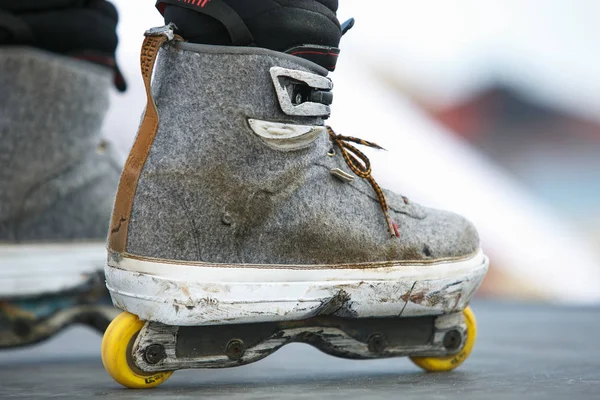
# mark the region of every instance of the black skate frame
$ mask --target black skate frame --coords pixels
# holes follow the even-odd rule
[[[288,343],[299,342],[309,344],[330,355],[350,359],[373,359],[405,356],[442,357],[457,354],[465,344],[467,331],[462,311],[447,315],[400,318],[345,318],[329,316],[320,316],[300,321],[266,322],[260,323],[186,327],[170,326],[154,322],[147,322],[131,347],[132,365],[136,365],[143,373],[196,368],[221,368],[241,366],[263,359]]]

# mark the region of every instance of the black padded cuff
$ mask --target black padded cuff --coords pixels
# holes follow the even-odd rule
[[[158,0],[156,6],[159,11],[164,14],[165,5],[175,5],[181,7],[190,9],[209,16],[220,22],[228,31],[232,44],[236,46],[243,46],[252,45],[254,42],[253,36],[243,20],[235,10],[222,0]]]

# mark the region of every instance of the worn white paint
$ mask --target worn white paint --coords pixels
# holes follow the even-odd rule
[[[94,242],[54,244],[0,245],[0,298],[36,295],[59,292],[76,287],[89,279],[89,274],[103,270],[106,257],[105,241]]]
[[[204,263],[175,263],[129,257],[111,257],[105,270],[107,285],[116,306],[137,315],[142,319],[172,325],[207,325],[305,319],[319,314],[328,303],[343,300],[333,315],[361,317],[433,315],[453,312],[464,308],[481,282],[488,268],[488,258],[481,251],[465,260],[434,263],[372,263],[359,266],[346,265],[330,266],[232,265]]]

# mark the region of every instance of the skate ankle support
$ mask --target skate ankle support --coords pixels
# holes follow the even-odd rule
[[[109,233],[109,249],[119,252],[124,252],[126,248],[128,226],[134,198],[140,174],[147,158],[158,128],[159,118],[157,108],[152,94],[151,79],[159,50],[164,43],[175,40],[182,41],[180,37],[174,35],[173,24],[165,27],[152,29],[145,33],[146,37],[142,45],[140,65],[147,96],[147,106],[135,141],[123,170],[116,197]]]

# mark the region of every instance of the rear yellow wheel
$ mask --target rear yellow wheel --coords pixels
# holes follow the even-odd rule
[[[132,359],[132,352],[133,346],[138,334],[144,325],[144,322],[139,320],[138,317],[127,312],[123,312],[113,320],[107,329],[103,337],[101,354],[103,364],[106,370],[113,379],[120,384],[128,388],[153,388],[163,383],[172,375],[173,371],[153,373],[147,373],[142,371],[136,367]]]
[[[454,355],[445,357],[410,357],[411,361],[423,369],[429,372],[441,372],[453,370],[464,362],[470,354],[473,348],[476,339],[477,331],[476,320],[474,314],[468,306],[463,312],[467,329],[466,332],[466,340],[464,345],[460,352]]]

